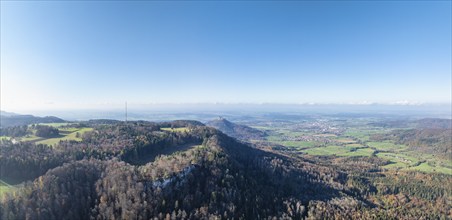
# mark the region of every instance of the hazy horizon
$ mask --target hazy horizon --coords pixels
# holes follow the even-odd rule
[[[351,114],[372,115],[378,115],[383,117],[428,118],[452,118],[452,110],[451,105],[437,104],[433,105],[419,104],[417,105],[399,104],[295,104],[223,104],[219,103],[215,104],[158,104],[149,105],[128,103],[127,107],[128,117],[129,120],[139,120],[162,121],[181,119],[190,119],[204,121],[212,119],[221,116],[227,117],[232,115],[232,118],[240,116],[254,116],[262,114],[284,114],[307,115]],[[5,112],[20,114],[31,114],[37,116],[56,116],[68,120],[110,119],[125,120],[125,107],[124,102],[122,106],[98,108],[80,109],[67,109],[35,110],[7,111]]]
[[[265,103],[288,104],[312,103],[323,104],[367,104],[376,103],[390,105],[451,104],[451,1],[426,2],[422,1],[333,2],[162,2],[80,1],[49,2],[1,1],[1,110],[22,112],[42,110],[105,109],[121,108],[125,100],[132,105],[205,103],[254,104]]]

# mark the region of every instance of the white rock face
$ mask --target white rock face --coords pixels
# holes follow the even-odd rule
[[[180,172],[174,176],[171,177],[166,179],[163,179],[155,181],[152,183],[154,188],[161,187],[159,188],[163,188],[165,187],[172,182],[178,178],[183,179],[184,179],[186,175],[190,173],[195,167],[194,165],[190,165]]]

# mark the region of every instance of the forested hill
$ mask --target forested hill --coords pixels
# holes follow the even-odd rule
[[[39,117],[31,115],[21,115],[8,113],[4,114],[6,112],[2,112],[2,114],[0,114],[0,120],[1,122],[0,127],[3,128],[15,126],[19,126],[32,124],[45,123],[61,123],[65,122],[63,119],[56,117],[53,116]]]
[[[418,129],[452,129],[452,119],[447,119],[431,118],[427,118],[425,119],[417,120],[416,123]]]
[[[13,143],[7,140],[1,140],[0,178],[30,180],[12,193],[2,196],[0,208],[0,219],[222,219],[392,219],[396,218],[407,219],[422,218],[427,219],[450,218],[450,208],[447,204],[451,197],[448,184],[452,179],[449,175],[402,172],[382,174],[379,166],[388,163],[376,157],[336,158],[323,158],[320,162],[310,158],[297,157],[253,148],[212,128],[190,121],[179,121],[172,123],[135,122],[107,124],[90,124],[94,130],[84,133],[81,141],[61,141],[54,147],[26,142]]]
[[[229,121],[223,118],[218,118],[220,119],[213,120],[206,123],[206,125],[213,127],[230,136],[241,140],[259,140],[266,136],[265,132],[252,128],[248,126],[237,124]]]
[[[385,141],[389,140],[399,144],[407,145],[412,150],[432,154],[441,158],[448,159],[452,159],[452,141],[451,137],[452,131],[452,119],[439,119],[425,118],[427,119],[416,120],[414,123],[414,128],[408,129],[396,129],[388,133],[377,134],[372,136],[370,140],[381,141]]]

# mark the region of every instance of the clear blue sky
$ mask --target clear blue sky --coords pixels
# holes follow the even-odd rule
[[[121,2],[84,2],[9,2],[1,1],[1,109],[8,110],[85,108],[96,106],[112,106],[127,100],[130,104],[147,103],[308,103],[360,103],[367,102],[390,103],[402,102],[427,103],[451,103],[451,1],[343,2]]]

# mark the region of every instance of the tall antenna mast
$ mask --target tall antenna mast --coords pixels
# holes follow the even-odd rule
[[[125,102],[125,122],[127,122],[127,102]]]

